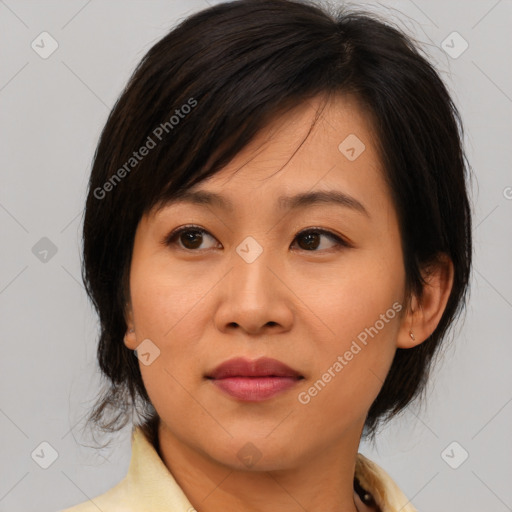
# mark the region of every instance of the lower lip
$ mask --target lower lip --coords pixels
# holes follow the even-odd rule
[[[220,379],[213,379],[212,382],[223,391],[233,397],[245,401],[252,401],[256,402],[268,399],[295,386],[299,379],[291,377],[231,377]]]

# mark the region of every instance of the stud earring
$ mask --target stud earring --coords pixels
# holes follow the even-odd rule
[[[412,340],[415,341],[415,336],[413,332],[411,331],[413,330],[410,330],[409,334]]]
[[[134,331],[133,327],[132,329],[131,327],[128,332],[131,333],[135,332]]]

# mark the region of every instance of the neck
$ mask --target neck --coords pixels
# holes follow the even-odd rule
[[[359,439],[357,435],[340,443],[334,450],[332,446],[319,453],[315,453],[313,457],[309,454],[294,467],[282,468],[271,468],[264,471],[243,470],[223,464],[204,453],[196,450],[182,442],[159,421],[157,435],[160,457],[197,511],[204,512],[215,512],[219,510],[226,512],[273,512],[277,509],[281,512],[360,512],[367,510],[354,492],[354,473]]]

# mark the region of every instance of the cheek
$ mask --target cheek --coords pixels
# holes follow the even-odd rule
[[[158,260],[154,260],[149,264],[140,265],[136,261],[132,266],[130,283],[135,323],[139,332],[144,336],[166,345],[171,345],[174,340],[179,340],[185,330],[188,338],[194,338],[194,330],[203,324],[207,315],[205,308],[205,298],[215,283],[206,276],[190,275],[175,269],[171,271],[167,261],[162,263]]]
[[[320,287],[320,293],[308,296],[308,303],[312,305],[311,309],[317,313],[324,325],[323,330],[328,327],[332,338],[340,340],[341,344],[356,337],[367,328],[378,322],[379,330],[386,331],[385,335],[391,334],[389,326],[396,323],[399,306],[392,307],[395,302],[399,304],[403,301],[404,281],[404,269],[399,255],[394,258],[386,257],[374,250],[361,250],[354,253],[344,261],[343,266],[332,271],[328,282]],[[386,329],[382,329],[382,322],[385,322]]]
[[[331,341],[318,349],[318,358],[313,372],[298,398],[299,403],[305,408],[303,412],[308,418],[308,429],[313,433],[318,429],[323,429],[326,437],[333,436],[347,425],[356,425],[363,421],[371,405],[379,393],[392,362],[396,349],[396,337],[398,332],[400,303],[393,303],[384,300],[380,303],[374,302],[371,308],[363,309],[352,307],[352,316],[345,322],[338,322],[337,337],[329,336]]]
[[[393,261],[374,252],[358,253],[347,267],[351,270],[328,282],[311,307],[322,321],[322,336],[311,334],[317,343],[314,368],[303,402],[310,401],[313,410],[325,411],[334,423],[348,420],[347,416],[354,420],[364,415],[378,394],[391,365],[396,349],[396,341],[400,325],[400,315],[402,310],[404,274],[400,257]]]
[[[162,266],[157,263],[140,265],[135,260],[132,266],[130,283],[134,318],[139,343],[148,339],[155,345],[158,356],[150,365],[139,364],[145,387],[152,403],[159,412],[167,410],[174,411],[186,406],[190,401],[190,397],[183,389],[190,389],[190,379],[197,367],[203,367],[202,354],[198,347],[210,314],[206,310],[205,300],[210,286],[206,279],[194,279],[181,273],[170,273],[167,266]]]
[[[153,405],[161,417],[166,418],[166,423],[172,424],[175,432],[186,438],[188,429],[200,431],[202,425],[207,419],[200,407],[196,407],[190,393],[195,391],[200,377],[196,370],[204,365],[202,354],[198,347],[204,328],[205,317],[203,291],[189,288],[175,276],[171,278],[158,273],[153,273],[146,275],[134,273],[132,302],[139,344],[143,339],[148,339],[158,347],[158,357],[149,365],[139,364],[144,386]],[[181,419],[186,415],[190,416],[185,423]]]

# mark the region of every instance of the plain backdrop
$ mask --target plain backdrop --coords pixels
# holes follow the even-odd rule
[[[1,242],[0,295],[2,348],[0,374],[0,512],[53,512],[89,499],[109,489],[126,474],[130,457],[130,428],[121,431],[109,449],[97,450],[85,446],[91,439],[82,438],[80,427],[101,382],[96,361],[97,322],[80,280],[80,229],[88,176],[96,144],[110,110],[134,68],[146,52],[181,19],[216,2],[202,0],[130,1],[28,1],[0,0],[0,81],[1,165],[0,208]],[[374,446],[364,442],[359,450],[384,467],[421,512],[512,510],[512,444],[510,439],[512,422],[512,278],[512,179],[511,164],[512,93],[511,46],[512,2],[508,0],[431,1],[405,0],[382,3],[360,2],[350,4],[378,12],[421,41],[453,95],[465,123],[466,150],[475,175],[473,186],[475,259],[469,306],[464,322],[454,329],[428,387],[426,405],[413,407],[383,429]],[[58,43],[58,48],[46,58],[40,54],[50,50]]]

